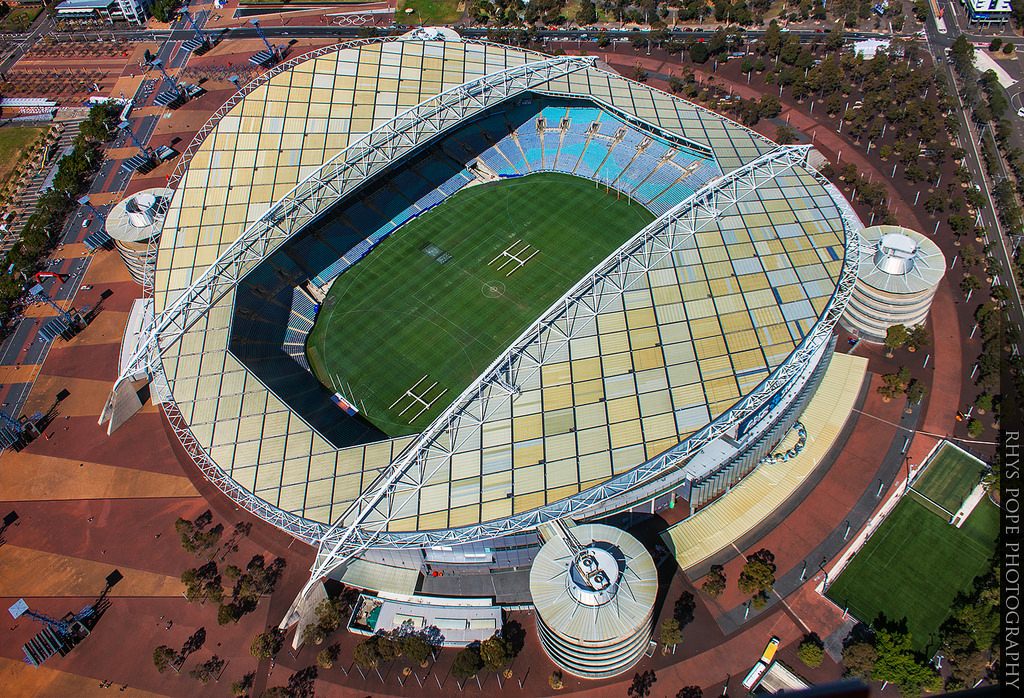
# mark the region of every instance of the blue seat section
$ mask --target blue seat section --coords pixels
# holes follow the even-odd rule
[[[511,164],[514,173],[519,174],[523,174],[528,171],[528,168],[521,149],[510,137],[498,142],[496,146],[497,148]]]
[[[541,115],[545,120],[549,129],[555,129],[559,128],[561,121],[567,116],[567,109],[564,107],[549,107],[542,108]]]
[[[566,132],[562,139],[560,150],[554,168],[559,171],[566,172],[574,172],[577,162],[578,162],[586,144],[586,139],[581,134],[570,130]]]
[[[503,176],[512,176],[518,173],[496,147],[491,147],[480,154],[478,160],[482,162],[490,169],[496,173]]]
[[[310,370],[305,351],[306,343],[309,333],[312,329],[318,308],[307,295],[296,287],[291,289],[291,305],[285,332],[281,346],[285,353],[298,363],[305,370]],[[287,298],[287,293],[283,294]]]
[[[537,131],[532,125],[528,125],[524,128],[521,128],[518,132],[518,139],[526,160],[528,171],[539,169],[543,161],[541,140]]]
[[[548,170],[555,169],[555,161],[557,157],[560,143],[560,132],[547,130],[543,133],[543,152],[544,158],[542,168]]]
[[[649,178],[639,185],[634,192],[634,196],[639,200],[648,202],[654,199],[662,193],[678,179],[681,175],[681,171],[677,168],[667,163],[665,163],[653,171]]]
[[[654,170],[658,164],[657,160],[646,155],[646,153],[641,153],[636,156],[617,181],[616,186],[622,189],[632,195],[640,185]]]
[[[396,172],[369,184],[334,214],[317,224],[316,229],[287,244],[280,258],[284,266],[273,272],[274,279],[260,278],[272,297],[281,287],[282,278],[308,278],[316,285],[325,285],[373,250],[374,246],[410,220],[437,205],[474,180],[467,164],[476,159],[501,177],[514,177],[544,170],[562,172],[610,182],[659,214],[688,196],[719,173],[715,164],[629,125],[597,107],[556,104],[537,98],[510,106],[463,127],[417,155]],[[288,345],[298,344],[297,335],[289,335]]]
[[[596,172],[596,176],[602,181],[607,182],[611,182],[618,178],[631,157],[625,157],[625,153],[618,153],[618,149],[614,148],[610,150],[611,156],[606,158],[600,169]]]
[[[436,189],[442,194],[441,199],[437,203],[453,194],[471,181],[473,179],[465,169],[456,173],[440,184]],[[437,204],[432,204],[425,207],[427,208]]]
[[[605,113],[600,114],[598,133],[610,138],[615,135],[624,124],[619,120]]]
[[[608,153],[608,142],[603,139],[595,137],[588,142],[575,171],[577,175],[590,178],[593,178]]]
[[[571,128],[583,132],[587,130],[593,123],[598,120],[602,112],[597,108],[576,107],[569,109],[569,114],[572,124]]]

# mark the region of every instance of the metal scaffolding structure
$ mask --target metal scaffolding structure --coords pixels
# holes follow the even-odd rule
[[[546,521],[577,515],[596,504],[667,474],[756,410],[803,371],[820,347],[828,341],[853,289],[861,223],[841,194],[806,163],[810,146],[781,147],[712,182],[650,224],[581,280],[513,343],[495,362],[380,474],[374,484],[365,489],[321,539],[310,584],[370,546],[399,548],[467,543],[526,530]],[[547,356],[556,355],[574,335],[574,327],[585,324],[667,256],[682,248],[696,233],[726,213],[768,181],[793,172],[795,167],[811,175],[826,188],[842,216],[845,230],[845,260],[839,282],[825,312],[797,349],[751,393],[721,416],[667,452],[607,482],[556,503],[501,520],[464,528],[408,533],[389,533],[385,530],[437,470],[444,468],[475,427],[480,428],[493,412],[507,408],[527,372],[539,371]]]
[[[505,69],[440,92],[363,135],[297,185],[247,228],[194,282],[160,313],[143,333],[145,337],[122,370],[113,390],[127,380],[156,374],[159,370],[161,350],[173,344],[247,273],[283,243],[373,175],[467,119],[488,108],[550,81],[593,65],[596,59],[587,57],[559,57]]]

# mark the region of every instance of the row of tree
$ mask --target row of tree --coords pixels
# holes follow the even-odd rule
[[[41,268],[43,260],[53,248],[68,213],[74,208],[77,197],[84,189],[89,178],[101,161],[100,146],[113,136],[118,110],[111,106],[99,105],[93,107],[80,127],[80,132],[74,141],[72,151],[59,161],[52,187],[40,195],[34,211],[27,219],[19,239],[3,259],[2,266],[5,273],[0,274],[0,326],[6,326],[14,314],[21,311],[26,280]]]

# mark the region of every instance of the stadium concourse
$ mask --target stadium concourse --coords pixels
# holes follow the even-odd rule
[[[833,345],[833,329],[852,289],[859,219],[838,191],[814,170],[813,150],[776,144],[716,114],[601,69],[585,58],[559,58],[440,33],[346,43],[291,60],[247,86],[217,113],[180,160],[152,281],[154,331],[123,353],[122,378],[104,416],[122,424],[129,379],[147,375],[179,439],[203,472],[236,503],[320,549],[308,591],[326,575],[366,589],[409,595],[428,582],[436,594],[459,596],[430,573],[457,570],[460,578],[519,571],[520,577],[541,545],[538,528],[558,519],[584,520],[705,505],[742,479],[785,437],[824,374]],[[458,380],[429,365],[403,366],[401,346],[381,345],[378,360],[400,377],[397,390],[385,386],[366,416],[343,364],[315,377],[301,348],[333,283],[388,254],[423,213],[441,217],[463,188],[507,186],[540,170],[581,178],[646,208],[652,219],[594,256],[605,261],[547,298],[520,297],[530,314],[502,330],[478,358],[479,375]],[[485,291],[509,275],[505,265],[559,264],[560,249],[545,249],[543,240],[488,239],[486,230],[477,233],[499,264],[476,267]],[[426,239],[419,263],[404,266],[405,275],[435,274],[447,250]],[[427,416],[411,435],[379,428],[407,412],[411,403]],[[509,601],[529,602],[524,578],[509,577]],[[498,314],[506,293],[482,294]],[[456,309],[463,300],[455,293],[435,302]]]

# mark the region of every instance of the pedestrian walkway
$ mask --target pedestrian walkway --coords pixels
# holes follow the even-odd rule
[[[819,387],[800,418],[807,432],[806,446],[798,455],[787,460],[763,464],[715,502],[667,530],[662,536],[675,555],[680,568],[685,571],[692,568],[741,539],[767,518],[795,492],[824,460],[838,438],[851,414],[865,378],[868,361],[864,358],[838,353],[833,355]],[[789,447],[785,440],[780,448]]]

